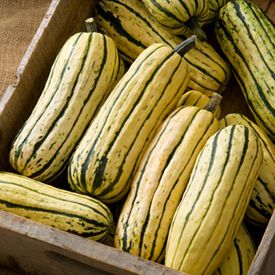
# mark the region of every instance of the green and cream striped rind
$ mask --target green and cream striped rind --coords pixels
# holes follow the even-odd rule
[[[157,23],[149,12],[139,0],[116,0],[112,1],[104,0],[100,0],[96,8],[97,13],[95,19],[100,30],[115,40],[122,56],[126,61],[130,63],[134,61],[141,52],[153,43],[164,43],[169,45],[174,48],[183,41],[182,39],[174,35],[163,29],[161,25]],[[210,95],[214,92],[222,93],[229,81],[231,72],[227,64],[209,43],[198,41],[197,45],[183,56],[190,66],[190,79],[188,85],[188,89],[194,89]]]
[[[119,58],[118,62],[119,62],[118,66],[118,70],[116,76],[116,78],[113,85],[112,84],[112,89],[110,91],[113,89],[118,82],[123,76],[126,72],[127,71],[127,67],[123,58],[122,58],[120,54],[119,53]]]
[[[242,125],[233,125],[222,129],[217,132],[209,139],[197,158],[189,182],[174,216],[169,233],[166,250],[165,263],[168,267],[192,274],[212,274],[218,267],[230,246],[243,219],[254,185],[262,164],[263,156],[261,145],[259,140],[251,129]]]
[[[60,173],[64,168],[72,152],[91,120],[98,111],[107,96],[122,75],[124,70],[123,64],[119,57],[117,48],[113,40],[105,35],[98,33],[86,33],[82,32],[71,36],[65,43],[59,53],[52,67],[43,91],[34,109],[29,118],[23,126],[13,142],[10,152],[10,165],[19,173],[32,178],[43,181],[50,181]]]
[[[209,137],[215,133],[219,128],[219,122],[211,112],[192,106],[180,107],[171,113],[161,126],[145,153],[140,165],[131,184],[131,190],[120,214],[116,229],[115,242],[115,247],[133,254],[153,261],[162,262],[164,255],[167,237],[170,225],[177,206],[179,203],[188,181],[197,156]]]
[[[208,24],[214,21],[218,16],[220,10],[226,3],[230,1],[231,0],[208,0],[208,7],[209,7],[206,19],[205,20],[205,24]]]
[[[75,234],[97,241],[103,241],[113,229],[113,217],[108,207],[98,200],[87,196],[68,191],[62,190],[27,177],[9,172],[0,172],[0,209],[8,212],[13,213],[67,232]]]
[[[259,226],[267,224],[275,208],[275,149],[274,145],[261,128],[245,116],[245,115],[234,113],[230,113],[220,120],[220,126],[221,128],[225,127],[229,125],[240,124],[249,127],[254,130],[261,143],[263,151],[263,162],[261,170],[252,193],[250,202],[246,212],[246,218],[252,223]]]
[[[252,262],[256,252],[255,246],[251,237],[249,233],[242,223],[237,232],[232,244],[218,268],[216,272],[212,275],[247,275]]]
[[[227,3],[220,11],[219,16],[215,28],[217,39],[222,50],[227,57],[232,66],[233,72],[240,86],[246,101],[258,125],[265,130],[274,143],[275,139],[275,81],[275,29],[273,24],[260,9],[248,1],[241,0],[237,0]]]
[[[164,27],[171,32],[178,35],[185,35],[189,36],[193,33],[192,30],[192,26],[190,27],[190,20],[196,20],[196,23],[201,26],[204,25],[204,22],[207,17],[209,7],[208,4],[208,0],[197,0],[199,1],[189,0],[182,1],[174,0],[167,1],[159,0],[142,0],[143,3],[156,20]]]
[[[89,127],[86,133],[80,142],[70,161],[68,172],[68,180],[73,189],[79,192],[89,194],[106,202],[118,201],[129,191],[130,181],[146,146],[152,138],[160,124],[175,107],[180,97],[185,91],[189,76],[188,63],[178,54],[173,52],[172,48],[164,44],[154,44],[143,51],[131,66],[110,95]]]
[[[201,92],[195,90],[192,90],[185,92],[179,101],[177,105],[177,107],[184,106],[182,105],[191,106],[196,106],[202,109],[206,106],[210,99],[211,98],[207,96]],[[221,113],[221,109],[219,105],[215,108],[214,114],[217,119],[219,119]]]

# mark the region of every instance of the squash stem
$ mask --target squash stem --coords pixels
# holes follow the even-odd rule
[[[191,18],[186,22],[185,23],[187,27],[191,30],[191,32],[195,34],[200,40],[205,41],[207,40],[207,38],[206,34],[201,27],[198,22],[196,18],[194,17]]]
[[[197,42],[197,38],[196,35],[192,35],[192,36],[183,41],[183,42],[174,48],[174,52],[175,52],[181,55],[182,56],[183,56],[191,49],[195,46]]]
[[[222,99],[222,96],[219,94],[214,92],[210,99],[204,108],[204,109],[213,113],[214,113],[216,109],[219,105]]]
[[[98,32],[98,29],[96,24],[94,18],[90,17],[92,18],[89,18],[85,20],[85,24],[87,32],[92,32],[90,33],[97,32]]]

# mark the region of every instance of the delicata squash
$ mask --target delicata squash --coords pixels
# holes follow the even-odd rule
[[[65,43],[59,53],[52,67],[43,91],[37,103],[30,116],[17,135],[12,144],[9,156],[10,163],[14,170],[23,175],[42,181],[50,181],[60,173],[65,167],[72,152],[83,133],[113,87],[122,75],[124,71],[123,61],[120,59],[117,48],[114,41],[105,35],[96,32],[90,33],[82,32],[71,36]]]
[[[252,193],[254,186],[262,165],[263,155],[261,144],[259,140],[251,128],[241,125],[232,125],[226,127],[219,131],[209,138],[204,147],[198,156],[185,191],[175,214],[169,231],[165,257],[165,265],[178,270],[192,274],[212,274],[218,267],[230,246],[242,221]]]
[[[74,191],[89,194],[105,202],[114,202],[119,200],[129,191],[130,183],[145,148],[148,143],[153,137],[159,125],[174,108],[182,95],[185,91],[189,77],[189,68],[187,63],[178,52],[184,52],[194,45],[196,39],[192,37],[183,42],[180,47],[174,50],[168,45],[161,43],[153,44],[143,51],[131,66],[111,93],[84,135],[70,160],[68,171],[68,180]]]
[[[206,35],[201,28],[202,25],[204,25],[205,18],[207,18],[208,13],[209,9],[208,0],[186,0],[182,1],[176,0],[165,1],[161,0],[142,0],[142,1],[146,7],[154,17],[156,20],[171,32],[176,34],[189,35],[195,34],[201,39],[207,39]]]
[[[157,133],[145,152],[140,165],[131,184],[131,190],[120,214],[116,229],[115,242],[115,247],[135,255],[161,263],[164,257],[168,231],[175,211],[187,184],[194,164],[197,156],[209,137],[213,135],[219,128],[219,123],[210,109],[214,111],[217,107],[220,99],[214,95],[209,104],[203,109],[193,106],[181,106],[171,113],[159,128]]]
[[[275,146],[265,133],[257,124],[253,122],[245,116],[241,114],[235,113],[228,114],[220,120],[220,127],[223,128],[230,125],[240,124],[251,128],[259,139],[262,146],[263,154],[263,162],[261,170],[258,178],[255,184],[248,207],[246,213],[246,217],[249,221],[255,225],[262,226],[266,225],[271,217],[275,208]]]
[[[275,61],[275,30],[274,25],[262,10],[249,1],[241,0],[235,0],[226,4],[220,11],[215,28],[217,39],[222,50],[228,59],[232,66],[233,72],[241,89],[248,106],[254,117],[257,123],[267,134],[274,143],[275,139]]]
[[[164,43],[169,45],[174,48],[189,36],[184,36],[184,39],[172,34],[161,26],[153,17],[140,0],[117,0],[113,1],[105,0],[100,0],[96,7],[96,13],[95,20],[101,32],[106,34],[112,38],[116,42],[121,55],[127,62],[132,63],[143,50],[154,43]],[[190,68],[190,78],[186,88],[189,90],[198,90],[210,96],[214,92],[222,93],[224,90],[230,78],[231,73],[227,63],[223,59],[210,44],[206,42],[198,41],[195,47],[186,53],[184,56]]]
[[[242,223],[238,230],[234,239],[231,245],[222,261],[217,270],[213,275],[243,275],[248,274],[249,269],[256,253],[256,249],[253,241],[249,233],[245,227],[243,223]]]
[[[113,230],[113,217],[111,212],[108,207],[98,200],[91,197],[60,189],[27,177],[13,173],[5,172],[0,171],[0,209],[53,227],[65,231],[96,241],[103,241]]]

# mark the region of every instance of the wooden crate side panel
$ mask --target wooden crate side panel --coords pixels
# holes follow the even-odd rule
[[[0,250],[0,265],[7,266],[12,268],[17,271],[25,272],[29,274],[72,274],[76,275],[81,274],[144,274],[153,275],[164,274],[170,275],[188,274],[178,272],[156,263],[148,261],[116,249],[94,241],[88,240],[78,236],[61,231],[39,223],[0,210],[0,247],[5,248]]]
[[[149,262],[98,243],[93,242],[19,217],[5,212],[0,212],[0,265],[13,266],[31,274],[89,274],[147,274],[178,274],[177,272],[165,268],[164,266]],[[57,53],[67,38],[72,34],[83,29],[85,20],[94,8],[96,1],[90,0],[81,0],[81,6],[79,0],[53,0],[51,5],[40,27],[22,61],[18,69],[17,75],[18,81],[14,85],[10,86],[0,100],[0,149],[2,154],[0,160],[0,169],[10,169],[7,162],[8,150],[11,142],[21,126],[29,115],[39,96],[46,80],[52,63]],[[275,269],[274,263],[275,255],[275,218],[274,213],[258,249],[249,274],[271,274]],[[258,5],[267,11],[268,16],[275,21],[275,0],[254,0]],[[225,113],[230,112],[226,108]],[[236,109],[240,107],[236,105]]]
[[[261,8],[271,20],[274,24],[275,22],[275,1],[273,0],[254,0],[251,2],[254,2],[257,6]]]
[[[270,221],[265,232],[263,236],[260,244],[258,248],[255,256],[249,271],[247,275],[268,275],[275,274],[275,211],[274,211]]]

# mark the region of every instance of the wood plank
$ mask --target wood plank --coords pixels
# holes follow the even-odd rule
[[[273,0],[252,0],[253,3],[262,9],[272,22],[275,23],[275,1]]]
[[[82,238],[17,216],[0,210],[0,265],[11,267],[17,272],[33,274],[162,274],[183,274],[167,268],[162,265],[147,261],[111,247]],[[40,27],[18,69],[17,74],[18,81],[8,88],[0,102],[0,148],[2,155],[0,162],[0,169],[10,170],[8,163],[8,150],[12,140],[32,110],[42,90],[52,63],[57,53],[65,41],[71,34],[84,29],[84,20],[92,14],[96,1],[90,0],[82,0],[80,5],[78,0],[52,0],[52,3]],[[275,259],[275,215],[274,213],[258,249],[249,274],[271,274],[275,269],[273,259]],[[251,117],[248,109],[236,83],[233,79],[230,86],[224,96],[223,105],[223,115],[232,111],[244,113]],[[253,0],[266,11],[268,15],[275,19],[275,1],[269,0]]]
[[[53,228],[0,210],[0,248],[5,248],[0,250],[0,265],[7,266],[18,272],[32,274],[75,274],[73,275],[98,274],[136,274],[157,275],[159,274],[174,275],[187,274],[172,270],[160,264],[140,258],[97,242],[93,241],[68,233]]]
[[[275,274],[275,211],[274,211],[270,221],[265,232],[263,236],[260,244],[258,248],[255,256],[249,271],[247,275],[268,275]]]

